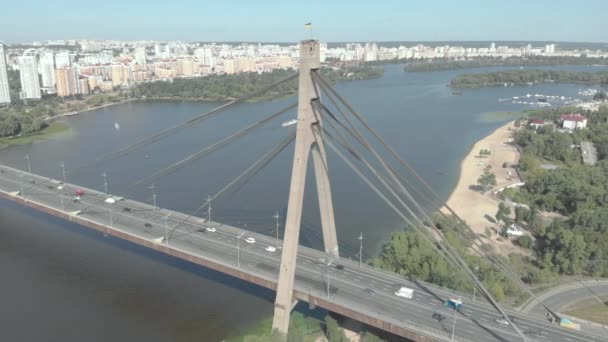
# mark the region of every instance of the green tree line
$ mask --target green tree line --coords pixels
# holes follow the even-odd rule
[[[599,84],[604,85],[608,84],[608,71],[604,71],[595,73],[587,72],[580,72],[560,70],[508,70],[506,71],[500,71],[484,73],[470,73],[458,75],[450,81],[450,87],[457,88],[476,88],[498,86],[502,86],[505,84],[521,85],[531,83],[544,83],[548,82],[563,83],[592,84]]]
[[[464,69],[503,66],[512,66],[516,67],[523,66],[538,66],[561,65],[608,65],[608,59],[604,58],[576,57],[556,57],[534,56],[532,57],[520,57],[502,58],[490,57],[474,58],[466,60],[442,59],[436,59],[421,61],[413,61],[406,64],[404,70],[408,72],[421,72],[440,71]]]

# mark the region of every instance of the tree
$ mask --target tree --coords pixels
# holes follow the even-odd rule
[[[528,235],[524,235],[519,237],[518,237],[517,241],[518,245],[524,248],[530,249],[532,246],[532,240]]]
[[[531,214],[529,210],[524,207],[520,206],[516,206],[518,207],[515,207],[515,214],[516,222],[518,223],[525,222],[523,221],[529,222]]]
[[[505,202],[501,202],[498,207],[498,210],[495,216],[496,220],[500,222],[501,221],[505,222],[506,224],[508,217],[509,219],[510,212],[510,208],[503,203]]]
[[[364,342],[384,342],[384,340],[377,336],[367,331],[363,333],[363,334],[361,337],[361,341]]]
[[[606,101],[608,99],[608,95],[603,91],[600,91],[596,93],[593,98],[596,101]]]
[[[483,190],[481,191],[486,192],[492,189],[497,183],[495,174],[488,171],[486,171],[478,178],[477,183],[481,185]]]
[[[329,315],[325,316],[326,335],[329,342],[350,342],[344,333],[344,332],[339,326],[336,320]]]

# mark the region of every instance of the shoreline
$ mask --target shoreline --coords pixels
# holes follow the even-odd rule
[[[476,234],[481,236],[484,241],[494,245],[498,253],[506,255],[514,251],[520,251],[519,247],[515,246],[508,240],[497,240],[497,233],[501,226],[495,222],[490,221],[489,216],[493,221],[500,201],[491,195],[492,191],[483,194],[478,189],[477,180],[487,165],[492,167],[490,171],[496,175],[496,186],[492,189],[499,189],[509,185],[521,182],[515,167],[519,160],[520,154],[516,147],[510,144],[515,129],[513,120],[498,128],[472,145],[469,151],[461,162],[458,180],[446,203],[467,223]],[[492,153],[487,157],[480,157],[478,152],[482,149],[489,149]],[[484,236],[489,227],[493,231],[490,238]],[[504,163],[508,163],[508,167],[503,167]]]
[[[77,111],[74,111],[62,113],[51,117],[48,117],[44,120],[53,121],[51,120],[67,117],[78,115],[87,112],[102,108],[130,102],[135,101],[140,99],[128,98],[130,99],[126,99],[116,102],[107,103],[99,106],[92,107]]]

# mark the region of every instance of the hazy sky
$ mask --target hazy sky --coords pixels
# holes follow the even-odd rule
[[[4,1],[0,23],[0,40],[13,43],[52,39],[139,39],[213,41],[296,41],[309,37],[302,24],[312,20],[314,37],[325,41],[456,40],[550,40],[608,42],[608,0],[417,0],[308,0],[300,1],[278,0],[173,0],[169,1],[147,0],[55,0],[31,0],[27,1]]]

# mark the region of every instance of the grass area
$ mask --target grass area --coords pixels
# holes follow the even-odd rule
[[[44,129],[38,132],[32,134],[13,137],[4,138],[0,139],[0,149],[6,148],[12,145],[20,145],[33,143],[35,141],[43,140],[57,134],[65,131],[69,129],[69,127],[67,124],[63,123],[54,122]]]
[[[574,304],[573,308],[563,313],[567,315],[575,317],[598,323],[608,325],[608,297],[603,298],[604,303],[600,303],[597,298],[593,298],[584,300],[575,304]]]

